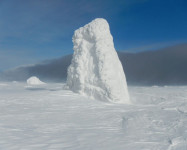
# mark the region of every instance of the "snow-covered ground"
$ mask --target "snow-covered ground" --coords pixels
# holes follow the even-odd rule
[[[37,86],[29,86],[25,83],[20,83],[14,82],[12,83],[0,83],[0,150],[85,150],[187,150],[187,87],[183,86],[179,87],[129,87],[129,92],[133,105],[118,104],[108,103],[87,98],[63,89],[63,84],[48,84]]]

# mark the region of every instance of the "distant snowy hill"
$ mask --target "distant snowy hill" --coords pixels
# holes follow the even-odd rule
[[[141,84],[148,85],[187,85],[187,44],[182,44],[180,45],[174,46],[155,51],[149,51],[137,53],[132,53],[118,52],[118,55],[121,61],[125,71],[127,79],[128,84],[133,84],[137,85]],[[72,55],[68,55],[57,59],[46,61],[42,63],[28,66],[18,67],[18,68],[6,71],[0,74],[0,80],[19,81],[25,81],[31,76],[36,76],[45,81],[51,81],[60,82],[66,80],[67,72],[67,68],[70,64]]]

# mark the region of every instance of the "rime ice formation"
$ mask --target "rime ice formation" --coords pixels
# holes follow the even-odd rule
[[[40,79],[34,76],[33,76],[28,79],[27,80],[27,84],[30,85],[38,85],[45,84],[45,83],[39,80]]]
[[[92,97],[99,100],[108,101],[120,103],[130,103],[126,81],[126,79],[121,63],[115,50],[113,42],[113,38],[110,32],[109,26],[106,20],[101,18],[99,18],[94,20],[88,24],[76,30],[73,37],[74,52],[71,64],[68,69],[67,84],[70,90],[85,95]]]

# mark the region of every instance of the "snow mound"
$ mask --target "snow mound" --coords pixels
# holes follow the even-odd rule
[[[30,85],[37,85],[46,84],[44,82],[40,81],[40,79],[34,76],[33,76],[28,79],[27,80],[27,84]]]
[[[75,31],[73,36],[74,52],[71,64],[68,69],[67,84],[70,90],[74,92],[89,96],[99,100],[108,101],[120,103],[130,103],[128,91],[126,82],[126,78],[120,61],[114,47],[113,38],[110,32],[109,25],[105,19],[99,18],[80,28]]]

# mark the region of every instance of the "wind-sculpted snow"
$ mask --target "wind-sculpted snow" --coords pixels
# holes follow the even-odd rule
[[[23,149],[28,150],[111,150],[187,150],[187,87],[129,87],[129,93],[134,105],[106,103],[99,101],[94,101],[68,90],[63,89],[64,84],[50,84],[42,85],[42,89],[37,87],[28,88],[26,83],[0,83],[0,150],[19,150]]]
[[[33,76],[28,79],[27,80],[27,84],[30,85],[37,85],[46,84],[44,82],[40,81],[40,79],[34,76]]]
[[[126,80],[122,65],[114,48],[113,40],[112,36],[110,32],[109,26],[106,20],[100,18],[94,20],[90,23],[82,27],[75,31],[73,38],[74,52],[71,64],[68,69],[67,84],[70,89],[75,92],[92,97],[99,100],[115,102],[126,103],[130,103],[127,87]]]

